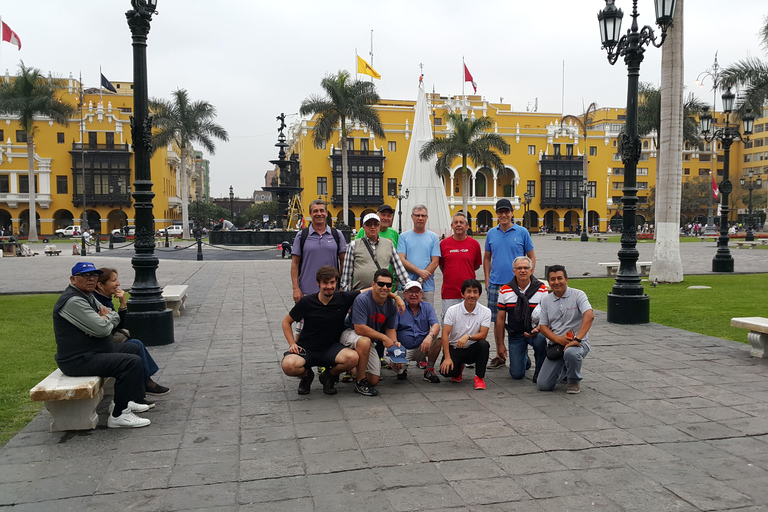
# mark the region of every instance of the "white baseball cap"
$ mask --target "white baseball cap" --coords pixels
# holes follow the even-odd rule
[[[418,289],[422,290],[422,284],[417,281],[407,281],[404,286],[403,290],[408,290],[414,287],[417,287]]]
[[[380,217],[375,213],[370,213],[365,216],[363,220],[363,224],[365,225],[368,221],[373,219],[380,223]]]

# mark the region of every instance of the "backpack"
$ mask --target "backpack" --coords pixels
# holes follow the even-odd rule
[[[309,232],[309,227],[306,227],[301,230],[300,241],[300,248],[301,254],[299,262],[299,275],[301,274],[303,261],[304,249],[305,242],[308,236]],[[338,257],[340,246],[340,237],[339,233],[337,229],[331,226],[331,233],[336,243],[337,247],[337,257],[335,261],[335,265],[338,270],[342,270],[338,268]]]

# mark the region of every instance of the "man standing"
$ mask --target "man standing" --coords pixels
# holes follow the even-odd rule
[[[380,220],[379,237],[391,240],[395,248],[397,248],[399,237],[399,232],[392,227],[394,216],[394,211],[392,207],[386,204],[382,204],[378,209],[377,213]],[[363,225],[357,234],[356,239],[362,239],[365,235],[365,230]],[[390,272],[394,273],[394,269],[390,263],[389,268]],[[397,279],[395,279],[395,284],[392,290],[396,289],[396,285]]]
[[[484,380],[489,354],[489,344],[486,339],[492,322],[490,309],[478,303],[482,290],[482,285],[475,279],[467,279],[462,285],[463,302],[449,308],[445,316],[442,336],[443,358],[439,373],[446,377],[450,377],[452,382],[462,382],[465,364],[474,364],[476,374],[474,380],[475,389],[482,390],[487,388]]]
[[[498,357],[505,358],[507,352],[504,342],[505,322],[509,340],[510,374],[513,379],[522,379],[531,364],[527,349],[529,344],[534,348],[535,368],[532,380],[536,383],[542,366],[546,357],[546,339],[533,324],[531,317],[532,312],[548,292],[545,284],[532,276],[532,261],[526,256],[519,256],[513,262],[514,279],[500,288],[498,302],[498,310],[494,333]]]
[[[346,246],[344,238],[336,229],[326,225],[327,213],[325,201],[318,199],[310,202],[310,213],[312,224],[297,233],[292,246],[291,277],[294,303],[298,301],[303,295],[318,293],[319,291],[316,275],[319,268],[326,265],[339,269],[343,268]]]
[[[580,392],[580,383],[582,379],[581,369],[583,360],[588,354],[590,347],[587,337],[594,319],[594,312],[584,291],[567,287],[568,280],[565,267],[561,265],[548,266],[548,280],[552,293],[542,297],[539,330],[550,341],[546,359],[541,369],[538,384],[539,389],[543,391],[551,391],[562,378],[567,377],[567,393],[575,394]]]
[[[463,301],[461,290],[462,283],[467,279],[476,278],[476,272],[482,264],[482,253],[479,243],[473,238],[467,236],[467,221],[464,213],[460,212],[453,216],[451,227],[453,231],[452,237],[444,239],[440,243],[441,256],[439,261],[439,265],[443,275],[443,282],[441,292],[443,318],[448,308]]]
[[[57,349],[55,359],[63,374],[70,376],[95,376],[115,378],[114,406],[110,413],[107,423],[108,428],[122,428],[143,427],[150,424],[150,420],[138,417],[135,413],[148,411],[154,404],[145,400],[145,379],[139,347],[133,343],[113,344],[111,331],[121,322],[118,313],[99,304],[92,295],[96,287],[98,277],[102,272],[89,262],[79,262],[71,270],[70,284],[57,301],[53,310],[53,326]]]
[[[440,379],[435,375],[434,366],[441,349],[441,344],[437,339],[440,329],[440,324],[433,306],[428,302],[422,301],[423,295],[421,284],[416,281],[410,281],[404,284],[404,294],[407,305],[405,313],[396,316],[396,323],[397,339],[406,350],[406,360],[411,361],[421,361],[426,358],[428,362],[424,375],[424,380],[433,383],[439,383]],[[407,363],[405,364],[395,364],[393,367],[397,373],[397,379],[402,380],[407,379]]]
[[[342,333],[340,342],[345,346],[354,349],[358,356],[355,391],[365,396],[377,396],[379,391],[375,387],[379,382],[381,371],[381,361],[375,349],[371,346],[378,342],[386,348],[400,346],[395,328],[397,310],[391,290],[393,280],[392,275],[386,268],[381,268],[374,273],[371,290],[363,292],[355,299],[350,313],[345,322],[346,330]]]
[[[433,273],[438,266],[441,253],[439,236],[435,233],[426,229],[426,225],[428,218],[428,211],[425,205],[420,204],[413,207],[411,217],[414,225],[413,229],[405,232],[400,235],[397,248],[398,253],[412,281],[420,281],[422,285],[424,300],[434,305],[434,295],[435,285]]]
[[[349,309],[360,292],[337,292],[339,273],[335,266],[321,266],[316,273],[316,279],[320,292],[303,296],[295,305],[282,321],[283,333],[289,344],[289,350],[285,352],[281,368],[286,375],[302,377],[297,392],[301,395],[308,394],[314,377],[312,366],[325,367],[319,378],[325,394],[334,395],[337,391],[334,387],[340,373],[355,367],[358,362],[358,356],[355,351],[344,347],[339,341],[344,328],[344,320]],[[304,320],[304,325],[300,339],[296,341],[291,324]]]
[[[531,238],[527,229],[514,225],[511,202],[507,198],[502,198],[497,202],[495,207],[498,219],[498,225],[487,232],[483,265],[484,275],[488,296],[488,306],[491,310],[495,322],[497,311],[498,293],[501,286],[511,281],[514,277],[513,266],[513,260],[519,256],[528,256],[532,262],[531,276],[534,270],[536,261]],[[506,361],[498,355],[490,363],[490,368],[497,368],[504,365]]]
[[[379,269],[386,269],[391,264],[397,277],[403,282],[408,281],[408,274],[399,257],[391,240],[380,237],[380,230],[381,221],[376,213],[368,213],[363,220],[363,227],[365,231],[365,236],[350,243],[345,259],[340,285],[342,290],[346,291],[355,290],[360,290],[368,286],[373,280],[374,273]]]

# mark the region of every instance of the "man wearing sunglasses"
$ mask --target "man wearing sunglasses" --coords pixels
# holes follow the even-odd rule
[[[115,378],[114,406],[107,421],[108,428],[128,428],[143,427],[150,424],[150,420],[139,417],[135,413],[148,411],[154,404],[145,400],[144,374],[139,346],[131,343],[113,345],[112,330],[121,322],[118,313],[99,304],[92,295],[96,287],[98,277],[102,272],[89,262],[79,262],[71,270],[70,284],[61,295],[53,308],[53,325],[57,348],[55,359],[62,372],[69,376],[95,376]]]

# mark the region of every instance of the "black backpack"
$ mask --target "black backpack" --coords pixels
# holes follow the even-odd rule
[[[309,227],[306,227],[301,230],[300,241],[300,248],[301,254],[299,262],[299,275],[301,274],[303,261],[304,249],[305,242],[308,236],[309,232]],[[337,246],[337,257],[335,261],[335,265],[338,271],[342,271],[338,267],[338,254],[340,254],[340,237],[339,233],[337,229],[331,226],[331,232]]]

